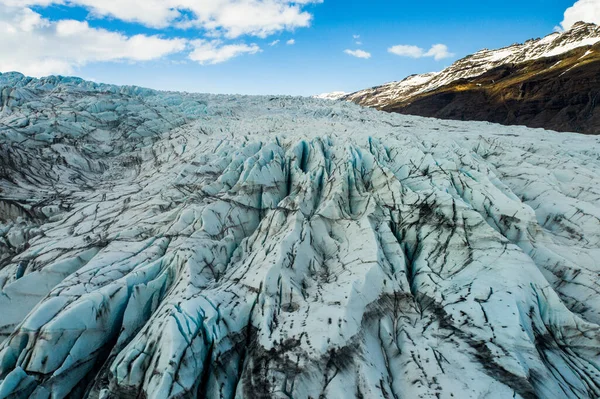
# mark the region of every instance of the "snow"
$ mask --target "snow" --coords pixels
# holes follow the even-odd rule
[[[551,43],[561,36],[561,33],[559,32],[555,32],[553,33],[548,35],[538,41],[538,44],[542,45],[546,45]]]
[[[558,46],[549,51],[545,53],[545,57],[549,57],[554,56],[565,53],[574,49],[585,46],[591,46],[599,42],[600,42],[600,37],[591,37],[579,41],[563,44],[565,45]]]
[[[333,91],[335,92],[324,93],[317,95],[314,96],[314,98],[320,99],[333,100],[337,100],[343,97],[348,94],[348,93],[341,91]]]
[[[494,62],[503,61],[509,57],[515,54],[515,48],[505,48],[499,50],[493,51],[485,50],[479,53],[477,53],[474,55],[480,54],[485,56],[487,62]]]
[[[70,78],[31,79],[15,74],[0,75],[2,111],[0,115],[0,335],[0,398],[130,397],[343,398],[431,398],[591,398],[600,396],[600,282],[600,138],[473,122],[453,122],[383,113],[346,103],[307,98],[227,96],[156,92],[139,88],[99,85]]]

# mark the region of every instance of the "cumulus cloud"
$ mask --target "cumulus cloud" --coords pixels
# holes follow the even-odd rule
[[[111,61],[148,61],[157,59],[170,54],[183,51],[186,47],[186,41],[182,39],[167,39],[156,36],[139,35],[129,36],[107,30],[90,27],[87,22],[71,20],[50,21],[29,8],[4,6],[0,15],[0,71],[18,71],[33,76],[41,76],[51,74],[72,74],[75,67],[80,67],[92,62]],[[14,4],[20,0],[11,0]]]
[[[216,64],[221,63],[244,54],[255,54],[261,51],[260,47],[255,44],[248,45],[246,44],[230,44],[224,45],[218,40],[209,41],[203,40],[196,40],[191,42],[193,49],[189,56],[190,59],[203,65],[210,64]]]
[[[418,58],[423,57],[424,53],[423,49],[416,46],[410,45],[396,45],[389,48],[388,51],[390,53],[401,56],[405,56],[414,58]]]
[[[269,42],[269,46],[274,46],[280,43],[280,40],[275,40],[270,43]]]
[[[372,58],[370,53],[359,49],[355,50],[353,50],[347,49],[343,52],[354,57],[366,59]]]
[[[152,28],[164,28],[169,27],[205,29],[214,36],[222,35],[228,38],[236,38],[243,35],[266,37],[276,32],[309,26],[313,15],[304,9],[308,4],[321,3],[323,0],[159,0],[0,0],[0,4],[23,7],[36,5],[43,6],[54,4],[60,4],[84,7],[90,11],[91,16],[99,18],[110,17],[129,22],[139,23]]]
[[[294,45],[295,43],[295,39],[291,39],[287,41],[286,44],[287,45]]]
[[[388,52],[396,55],[409,57],[414,58],[432,57],[436,60],[440,60],[454,56],[454,54],[449,52],[448,47],[443,44],[434,44],[430,49],[426,51],[422,48],[412,45],[396,45],[388,48]]]
[[[591,23],[600,24],[600,2],[597,0],[579,0],[572,6],[567,9],[564,14],[564,18],[558,30],[568,30],[577,22],[581,21]]]
[[[256,44],[224,43],[244,35],[266,37],[277,32],[310,26],[312,15],[306,9],[311,4],[320,3],[324,0],[90,0],[0,0],[0,71],[17,70],[29,75],[37,76],[49,74],[72,74],[76,68],[92,62],[115,61],[147,61],[186,51],[189,58],[202,64],[220,63],[243,54],[255,54],[261,50]],[[170,38],[146,34],[130,35],[90,26],[88,22],[68,19],[52,20],[43,17],[39,8],[60,5],[82,7],[88,11],[91,18],[113,18],[158,29],[166,28],[195,29],[202,31],[208,40],[191,41],[183,38]],[[296,42],[292,39],[286,43],[291,46]],[[274,40],[270,45],[277,45],[280,40]]]
[[[429,51],[426,52],[424,56],[427,57],[432,57],[436,60],[441,60],[447,58],[453,57],[455,55],[452,53],[450,53],[447,46],[443,44],[436,44],[431,47]]]

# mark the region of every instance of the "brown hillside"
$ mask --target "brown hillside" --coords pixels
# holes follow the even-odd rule
[[[600,134],[600,44],[592,47],[581,47],[560,56],[540,59],[518,64],[503,65],[474,78],[458,80],[446,86],[410,98],[404,101],[389,104],[381,108],[386,111],[440,118],[445,119],[487,121],[510,125],[516,124],[549,129],[594,134]]]

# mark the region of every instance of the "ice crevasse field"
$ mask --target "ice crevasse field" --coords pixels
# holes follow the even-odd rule
[[[38,80],[11,73],[0,76],[0,398],[458,398],[598,398],[600,394],[600,138],[476,122],[457,122],[388,114],[346,103],[307,98],[234,96],[173,93],[97,84],[73,78],[51,77]]]

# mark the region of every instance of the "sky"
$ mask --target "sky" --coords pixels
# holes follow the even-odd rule
[[[387,0],[0,0],[0,72],[16,71],[36,77],[54,74],[71,75],[106,83],[136,85],[163,90],[239,94],[272,94],[311,95],[334,91],[350,92],[401,79],[411,74],[439,71],[458,59],[484,48],[497,48],[567,29],[579,20],[600,24],[600,0],[504,0],[500,3],[483,0],[423,0],[419,1]]]

